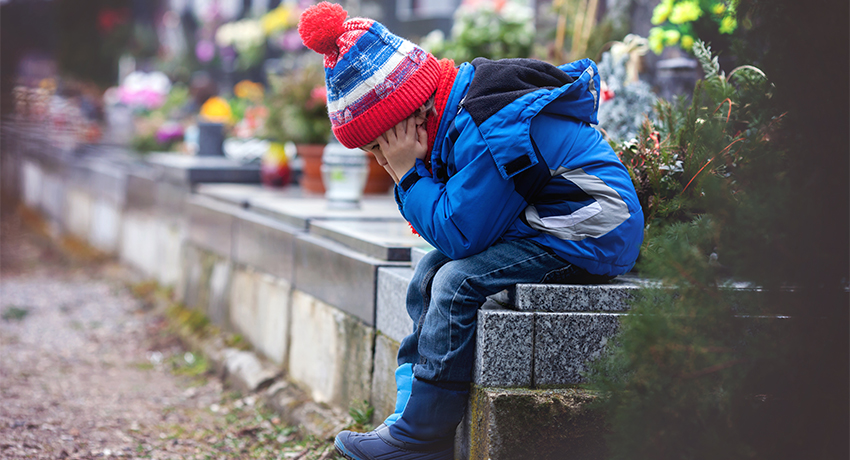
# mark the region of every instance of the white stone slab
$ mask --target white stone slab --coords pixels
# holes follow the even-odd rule
[[[309,390],[314,400],[347,409],[354,400],[368,400],[370,396],[372,358],[373,354],[374,330],[352,317],[298,290],[293,290],[291,341],[289,353],[289,376]]]
[[[35,209],[39,209],[41,204],[41,198],[43,183],[43,171],[38,163],[31,161],[23,160],[22,169],[22,174],[23,178],[21,191],[23,196],[23,200],[26,206]]]
[[[117,253],[119,249],[121,229],[122,213],[121,209],[113,201],[98,198],[93,201],[91,220],[88,239],[93,246],[102,251],[109,253]]]
[[[231,284],[229,316],[231,324],[262,354],[277,364],[284,364],[289,335],[289,304],[291,289],[289,283],[269,275],[257,272],[249,268],[235,270]]]
[[[87,191],[74,187],[69,187],[66,197],[66,204],[64,212],[64,216],[63,225],[67,232],[79,239],[87,241],[89,237],[93,211],[92,209],[93,205],[91,197]]]

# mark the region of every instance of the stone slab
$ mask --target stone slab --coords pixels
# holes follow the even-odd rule
[[[3,122],[0,126],[0,189],[4,198],[12,198],[16,200],[20,200],[21,186],[21,149],[18,135],[13,128],[8,127],[11,123]]]
[[[94,200],[92,207],[91,225],[88,237],[89,242],[96,248],[107,253],[117,253],[119,249],[121,231],[122,211],[118,204],[106,199],[98,198]]]
[[[204,282],[204,258],[201,250],[191,245],[187,244],[182,252],[181,267],[182,274],[181,281],[177,286],[175,290],[175,296],[177,300],[185,305],[189,308],[197,309],[201,302],[202,292],[202,285]]]
[[[182,252],[182,269],[184,274],[181,280],[180,296],[187,307],[203,312],[213,324],[228,330],[231,326],[229,312],[234,268],[230,262],[211,252],[191,244],[186,244]]]
[[[400,216],[396,203],[389,197],[373,197],[361,199],[361,206],[357,209],[335,209],[329,206],[327,201],[323,197],[309,196],[291,196],[279,197],[260,196],[250,200],[250,207],[257,212],[265,214],[299,228],[307,228],[312,220],[398,220]]]
[[[156,235],[156,278],[161,285],[166,286],[173,286],[179,284],[182,274],[181,268],[182,252],[185,248],[185,244],[187,231],[187,224],[183,221],[179,220],[155,219]]]
[[[298,426],[299,436],[317,439],[331,439],[338,433],[350,425],[350,418],[347,413],[347,409],[339,408],[317,403],[311,400],[309,394],[297,385],[285,380],[279,379],[264,391],[266,402],[287,426]]]
[[[43,185],[44,175],[39,163],[25,158],[22,162],[22,187],[21,192],[24,204],[33,209],[40,209],[42,189]]]
[[[601,460],[608,457],[605,439],[608,428],[601,414],[590,407],[596,396],[585,390],[573,389],[543,390],[482,388],[473,384],[466,416],[458,430],[459,435],[456,439],[456,458],[466,460],[514,460],[518,459],[555,460],[573,459],[580,460]]]
[[[158,257],[159,251],[157,243],[158,239],[156,236],[158,232],[157,220],[151,213],[129,211],[123,214],[121,230],[121,242],[119,252],[120,259],[140,271],[148,277],[154,278],[158,269]]]
[[[516,387],[530,387],[532,383],[534,353],[534,314],[504,310],[481,309],[478,313],[476,343],[476,355],[473,373],[473,381],[480,386]]]
[[[233,230],[235,220],[234,213],[239,209],[204,197],[192,195],[186,202],[188,218],[188,240],[199,247],[209,250],[223,257],[232,258]]]
[[[65,181],[69,188],[81,190],[88,194],[93,195],[98,191],[92,186],[93,179],[92,162],[87,159],[81,159],[66,166],[65,173]]]
[[[47,173],[43,175],[40,208],[46,215],[51,222],[60,225],[63,223],[66,203],[66,196],[67,190],[62,176],[54,173]]]
[[[157,201],[157,194],[156,175],[152,169],[139,167],[128,173],[127,180],[127,200],[126,205],[128,209],[139,210],[148,210],[153,209]]]
[[[259,164],[255,163],[242,163],[225,157],[196,156],[162,153],[151,153],[146,161],[162,172],[162,180],[176,184],[192,184],[206,182],[248,183],[260,183]]]
[[[229,316],[230,322],[252,345],[259,352],[276,364],[283,365],[287,356],[286,348],[289,341],[289,326],[291,285],[286,281],[245,267],[234,270],[231,283]]]
[[[63,226],[65,230],[74,236],[82,240],[88,240],[92,222],[92,197],[87,190],[74,186],[68,188],[65,200]]]
[[[412,248],[427,244],[424,239],[412,233],[407,222],[400,218],[396,220],[312,220],[309,229],[310,233],[325,237],[377,259],[392,261],[410,261]]]
[[[161,218],[174,221],[179,220],[185,220],[186,212],[186,202],[192,191],[188,185],[175,184],[161,180],[154,181],[155,202],[154,209]]]
[[[233,385],[246,393],[252,393],[268,386],[273,382],[278,373],[277,369],[271,366],[265,364],[252,352],[228,348],[223,351],[225,374],[225,378],[226,382]]]
[[[184,226],[178,222],[174,222],[160,219],[158,215],[150,212],[126,210],[121,213],[119,227],[120,240],[118,246],[118,255],[122,261],[129,264],[139,270],[146,276],[156,280],[162,285],[173,286],[178,284],[183,273],[182,264],[182,255],[186,230]]]
[[[397,221],[401,219],[397,205],[391,196],[378,195],[366,196],[361,200],[359,208],[349,209],[334,209],[323,196],[306,193],[296,186],[289,186],[281,188],[270,188],[256,185],[242,184],[197,184],[194,189],[199,194],[237,205],[268,216],[298,228],[307,229],[312,220],[384,220]]]
[[[596,358],[600,355],[609,339],[618,332],[621,313],[535,313],[534,358],[534,366],[533,385],[538,388],[576,384],[584,381],[582,374],[587,368],[587,362]]]
[[[515,305],[518,310],[525,311],[556,312],[626,311],[630,308],[628,302],[632,295],[640,286],[633,282],[616,279],[609,284],[587,285],[526,284],[517,284],[515,292]]]
[[[294,278],[294,265],[295,243],[298,235],[302,233],[299,229],[265,216],[241,209],[234,211],[233,244],[233,260],[237,263],[253,267],[259,270],[291,282]]]
[[[407,287],[413,274],[412,269],[405,267],[380,267],[378,271],[378,282],[376,308],[376,327],[378,331],[396,342],[400,342],[413,331],[413,322],[408,315],[406,307],[406,299]]]
[[[201,183],[194,186],[195,193],[245,208],[250,208],[252,200],[256,200],[262,198],[280,198],[300,196],[296,187],[272,188],[257,184],[219,183]]]
[[[429,252],[435,249],[429,245],[425,245],[420,247],[415,247],[411,249],[411,266],[415,269],[421,259]]]
[[[295,288],[358,318],[369,326],[373,326],[375,322],[377,271],[380,266],[403,266],[407,264],[384,261],[369,257],[335,242],[308,234],[298,236],[296,241],[295,262]]]
[[[376,333],[371,390],[371,404],[374,409],[372,423],[376,426],[383,422],[395,409],[397,391],[395,379],[395,371],[398,367],[397,358],[399,346],[398,342],[380,333]]]
[[[229,328],[230,290],[231,286],[233,266],[230,262],[214,256],[213,262],[209,277],[207,304],[201,306],[211,321],[215,324],[223,328]]]
[[[74,186],[84,189],[94,197],[110,201],[122,207],[126,201],[127,193],[127,166],[123,166],[98,157],[87,157],[68,165],[67,169],[68,179]]]
[[[304,292],[293,290],[291,339],[289,353],[289,377],[309,390],[314,401],[328,404],[347,410],[355,400],[369,400],[371,393],[372,359],[374,352],[374,329],[365,325],[360,320],[337,309]]]

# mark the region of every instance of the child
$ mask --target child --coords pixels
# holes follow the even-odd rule
[[[334,441],[338,452],[350,460],[383,459],[452,459],[455,429],[464,415],[473,368],[477,312],[486,297],[518,283],[565,282],[574,283],[603,282],[632,268],[643,238],[643,216],[630,177],[610,147],[590,124],[596,123],[599,81],[595,64],[587,59],[558,67],[530,59],[491,61],[480,58],[456,67],[451,60],[439,60],[412,43],[390,33],[378,22],[362,18],[349,19],[340,5],[323,2],[303,12],[298,28],[305,45],[324,56],[329,115],[335,136],[344,146],[371,151],[396,182],[395,197],[402,215],[423,238],[436,248],[420,261],[409,286],[406,302],[415,330],[401,342],[396,376],[399,389],[396,412],[374,431],[366,433],[341,432]]]

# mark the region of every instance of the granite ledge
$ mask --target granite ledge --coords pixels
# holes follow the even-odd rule
[[[629,302],[635,291],[641,287],[637,282],[616,280],[610,284],[583,285],[533,284],[518,284],[511,302],[518,311],[552,312],[620,312],[629,310]]]

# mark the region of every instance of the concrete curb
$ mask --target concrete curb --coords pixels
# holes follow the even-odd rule
[[[253,351],[249,350],[241,350],[227,346],[223,337],[202,337],[180,328],[176,328],[178,337],[188,349],[199,352],[206,357],[215,373],[228,387],[235,388],[244,393],[252,393],[257,395],[259,400],[275,411],[285,423],[299,428],[300,436],[328,440],[353,423],[350,417],[339,410],[313,401],[307,392],[287,380],[281,369]],[[156,302],[156,311],[163,314],[171,304],[170,299],[160,298]]]

